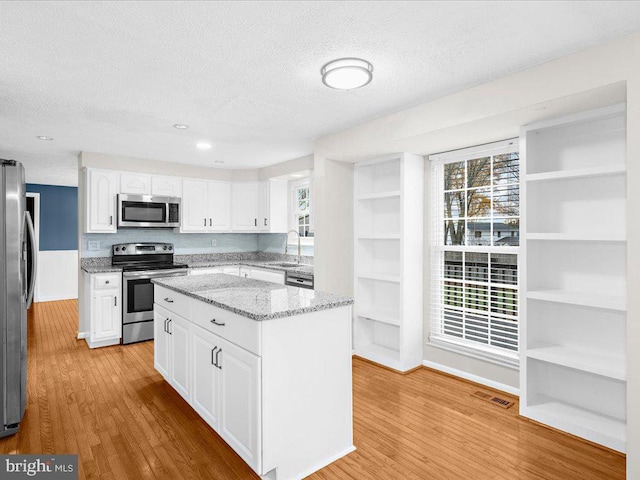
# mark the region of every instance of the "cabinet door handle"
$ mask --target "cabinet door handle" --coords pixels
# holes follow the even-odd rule
[[[204,218],[204,225],[206,228],[206,218]]]
[[[164,332],[167,333],[168,333],[167,328],[167,323],[169,319],[167,317],[164,322]]]
[[[169,319],[169,321],[167,325],[168,329],[167,330],[170,335],[172,335],[172,331],[171,331],[170,327],[172,320],[173,319]]]
[[[257,226],[257,219],[254,219],[254,226],[258,227]]]
[[[114,306],[117,306],[117,296],[114,296]]]
[[[212,220],[210,217],[209,221],[209,225],[211,228],[212,224]]]
[[[224,322],[220,323],[216,321],[216,319],[215,318],[210,321],[210,322],[215,325],[220,326],[224,326],[227,324]]]
[[[112,215],[108,218],[110,218],[109,223],[109,225],[113,225],[113,217]]]
[[[216,345],[211,351],[211,364],[215,366],[217,366],[217,365],[214,361],[214,353],[218,348]]]
[[[168,303],[174,303],[174,301],[167,297],[165,297],[164,300],[165,301]]]
[[[222,369],[222,365],[220,364],[219,363],[218,357],[219,355],[222,351],[221,347],[216,353],[215,360],[215,366],[220,369]]]
[[[265,218],[264,221],[264,226],[267,226],[267,218]]]

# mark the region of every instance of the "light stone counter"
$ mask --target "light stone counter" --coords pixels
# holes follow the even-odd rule
[[[211,304],[257,321],[286,317],[344,306],[353,304],[353,299],[319,291],[304,289],[224,274],[211,274],[207,275],[175,277],[152,279],[153,283],[177,292]]]

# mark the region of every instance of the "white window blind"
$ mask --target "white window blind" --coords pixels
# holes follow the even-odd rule
[[[430,344],[511,366],[518,366],[518,265],[520,213],[519,206],[519,162],[518,143],[516,139],[431,156],[431,239]]]

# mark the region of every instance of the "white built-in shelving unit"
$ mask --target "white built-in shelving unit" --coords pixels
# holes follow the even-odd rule
[[[400,371],[406,371],[422,364],[423,322],[423,237],[424,189],[424,157],[403,153],[357,164],[354,189],[355,269],[354,350],[357,355]]]
[[[626,307],[626,115],[624,105],[617,105],[523,127],[521,133],[521,157],[524,180],[521,190],[523,244],[521,342],[521,415],[622,452],[626,449],[626,378],[625,355]]]

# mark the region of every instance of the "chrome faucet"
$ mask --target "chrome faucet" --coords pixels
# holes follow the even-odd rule
[[[297,236],[298,240],[298,244],[297,263],[300,264],[301,258],[301,249],[300,236],[298,231],[292,229],[287,232],[287,238],[290,233],[295,233]],[[288,240],[285,244],[285,254],[287,254],[288,244]]]

